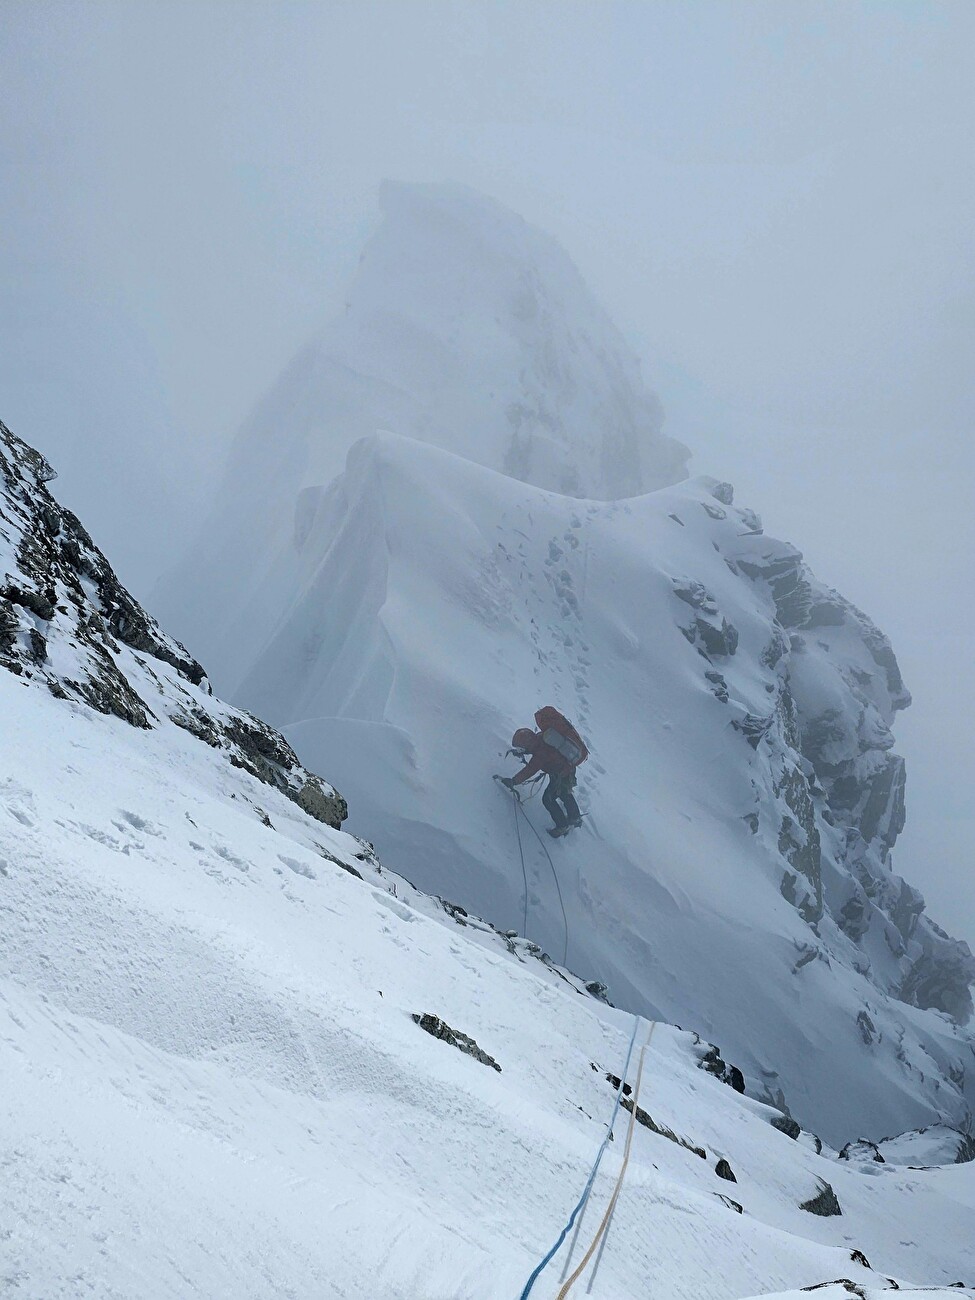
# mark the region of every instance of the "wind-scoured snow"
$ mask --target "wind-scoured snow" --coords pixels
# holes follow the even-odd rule
[[[795,549],[764,535],[755,513],[733,505],[730,487],[702,479],[620,503],[579,501],[531,487],[416,441],[385,435],[364,440],[312,513],[277,598],[289,611],[242,686],[241,700],[282,728],[306,763],[332,776],[351,802],[353,827],[375,841],[386,862],[429,892],[457,897],[502,928],[523,927],[526,894],[517,831],[523,832],[529,937],[589,979],[603,981],[616,1004],[683,1024],[715,1040],[746,1073],[750,1091],[786,1109],[837,1146],[935,1122],[966,1128],[973,1094],[970,984],[975,967],[970,952],[927,919],[921,896],[892,872],[890,852],[903,817],[903,765],[892,751],[892,715],[909,700],[888,642],[861,612],[812,578]],[[490,775],[517,769],[504,755],[512,734],[543,704],[555,704],[577,724],[593,754],[579,774],[585,826],[555,845],[543,833],[548,821],[537,799],[524,806],[536,838]],[[568,919],[566,930],[545,846],[552,854]]]

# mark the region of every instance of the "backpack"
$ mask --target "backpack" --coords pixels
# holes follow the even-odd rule
[[[552,706],[546,706],[535,712],[535,720],[541,732],[543,742],[556,750],[574,769],[588,758],[588,751],[578,732],[564,716]]]

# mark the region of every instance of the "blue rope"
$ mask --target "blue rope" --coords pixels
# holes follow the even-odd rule
[[[596,1177],[602,1157],[608,1145],[621,1101],[634,1045],[639,1026],[639,1017],[634,1017],[634,1025],[610,1121],[582,1194],[557,1240],[530,1275],[518,1300],[527,1300],[536,1280],[561,1247],[572,1228],[577,1216],[587,1201]]]

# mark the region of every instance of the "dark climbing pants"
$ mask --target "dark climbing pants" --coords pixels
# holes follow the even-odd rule
[[[564,775],[551,775],[542,797],[543,804],[552,818],[556,828],[561,829],[569,823],[580,820],[580,812],[576,801],[572,792],[576,783],[575,773],[571,773]]]

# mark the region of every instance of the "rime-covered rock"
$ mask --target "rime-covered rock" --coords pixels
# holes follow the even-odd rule
[[[175,724],[222,754],[229,763],[282,791],[317,819],[338,828],[347,815],[345,801],[326,783],[304,770],[285,738],[257,718],[224,704],[212,695],[204,670],[180,644],[166,634],[117,579],[112,567],[76,517],[58,504],[46,486],[56,475],[46,460],[0,423],[0,667],[19,677],[27,687],[43,687],[55,697],[75,701],[140,729]]]

